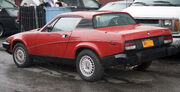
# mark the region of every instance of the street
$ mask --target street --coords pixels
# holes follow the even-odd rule
[[[1,37],[0,40],[0,92],[180,92],[180,58],[178,58],[178,56],[171,57],[154,60],[152,65],[146,72],[140,71],[126,70],[124,69],[120,66],[110,68],[105,71],[105,73],[104,77],[101,81],[95,82],[87,82],[82,80],[77,73],[75,67],[69,65],[65,65],[58,62],[36,61],[34,65],[32,67],[26,68],[17,68],[13,60],[12,55],[6,53],[2,47],[2,43],[6,37]]]

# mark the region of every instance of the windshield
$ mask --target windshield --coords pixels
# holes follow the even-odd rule
[[[105,27],[114,26],[125,25],[136,24],[136,23],[132,17],[125,13],[109,13],[111,14],[106,14],[96,15],[93,20],[94,24],[94,27],[97,28]]]
[[[14,8],[14,5],[4,0],[0,0],[0,7],[7,8]]]
[[[83,0],[84,6],[87,8],[99,8],[99,4],[95,1],[91,0]]]
[[[113,4],[108,4],[99,9],[100,10],[111,10],[120,11],[130,6],[132,4],[130,3],[111,3]]]
[[[180,6],[180,0],[135,0],[133,4],[131,5],[136,6]]]

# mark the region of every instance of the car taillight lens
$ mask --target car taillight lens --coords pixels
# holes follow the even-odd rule
[[[164,39],[164,44],[172,43],[173,39],[172,41],[172,36],[170,34],[169,36],[165,36]]]
[[[125,45],[125,50],[131,50],[136,49],[136,43],[134,42],[126,42]]]
[[[175,20],[174,23],[174,31],[177,32],[178,32],[179,28],[179,24],[178,20]]]
[[[17,13],[17,20],[19,20],[19,10]]]

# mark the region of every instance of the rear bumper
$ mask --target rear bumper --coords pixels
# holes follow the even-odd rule
[[[103,65],[106,67],[114,65],[123,64],[129,64],[134,65],[141,64],[141,63],[150,61],[157,58],[168,56],[176,54],[178,52],[177,48],[171,47],[163,47],[159,48],[153,48],[140,51],[138,51],[130,53],[122,53],[114,55],[108,56],[104,56],[106,57],[101,58]]]

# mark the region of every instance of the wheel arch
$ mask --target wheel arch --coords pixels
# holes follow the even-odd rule
[[[21,40],[14,40],[11,45],[11,49],[12,51],[14,47],[17,43],[21,43],[25,45],[26,46],[27,46],[26,43]]]
[[[76,58],[78,54],[82,51],[86,49],[89,50],[93,51],[98,57],[101,57],[102,56],[101,52],[98,47],[94,44],[88,45],[87,44],[85,45],[86,44],[81,45],[83,44],[79,45],[80,46],[76,47],[75,52],[75,58]]]

